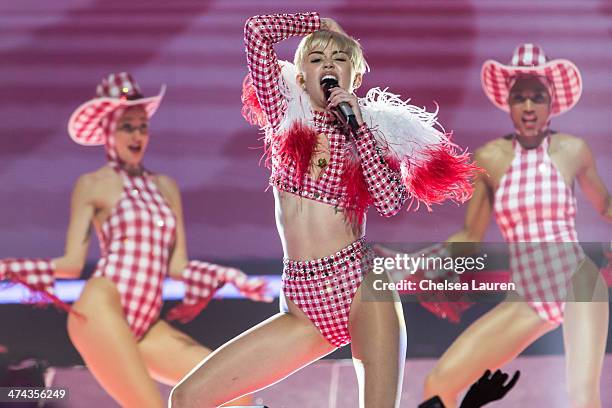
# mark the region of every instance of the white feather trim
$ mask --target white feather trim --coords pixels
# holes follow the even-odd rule
[[[444,133],[444,129],[437,120],[438,109],[434,112],[428,112],[423,108],[409,104],[410,99],[403,101],[399,95],[388,92],[387,88],[381,89],[377,87],[369,90],[364,98],[360,98],[359,102],[364,120],[372,130],[379,143],[388,147],[391,152],[400,162],[409,157],[411,161],[419,161],[425,158],[420,154],[428,147],[448,141]]]
[[[382,146],[387,147],[392,155],[400,162],[404,162],[409,158],[413,163],[426,159],[421,153],[433,145],[448,142],[443,129],[437,120],[437,112],[428,112],[423,108],[409,104],[409,100],[403,101],[400,96],[389,92],[385,89],[375,88],[369,90],[364,98],[360,98],[359,102],[364,120],[373,131],[377,140]],[[280,89],[287,102],[287,109],[277,129],[278,135],[288,131],[294,122],[299,121],[314,128],[312,108],[309,97],[296,81],[298,71],[294,64],[287,61],[279,61],[281,66],[282,78]]]
[[[285,96],[287,103],[287,109],[279,125],[277,130],[280,134],[284,133],[290,129],[294,122],[299,121],[307,125],[314,127],[312,108],[309,97],[303,89],[299,85],[296,79],[298,72],[294,64],[287,61],[279,61],[281,68],[282,81],[279,87],[281,92]]]

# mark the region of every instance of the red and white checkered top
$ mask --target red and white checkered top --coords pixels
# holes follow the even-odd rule
[[[280,189],[310,199],[325,203],[341,209],[353,210],[357,208],[361,211],[366,209],[351,201],[357,194],[348,190],[358,182],[342,183],[343,173],[352,174],[347,168],[351,163],[356,163],[359,175],[363,174],[367,187],[366,192],[377,209],[384,216],[394,215],[400,210],[407,197],[399,170],[394,170],[386,163],[371,131],[364,124],[358,132],[355,143],[354,160],[349,160],[347,155],[351,154],[347,131],[338,122],[332,112],[313,111],[313,129],[316,134],[324,134],[327,138],[330,151],[330,160],[315,180],[307,170],[300,181],[297,160],[290,163],[285,163],[286,153],[275,140],[270,144],[272,171],[270,183]],[[248,67],[259,103],[271,128],[276,130],[287,110],[287,102],[281,90],[282,78],[281,69],[273,45],[292,36],[305,35],[320,29],[320,19],[318,13],[304,13],[255,16],[247,20],[245,27],[245,41]],[[299,157],[306,151],[304,138],[293,135],[294,139],[287,143]],[[282,137],[292,138],[291,131]],[[358,214],[356,218],[360,219],[362,214]]]
[[[314,200],[323,202],[339,208],[344,208],[343,196],[347,193],[341,184],[341,174],[344,163],[342,159],[346,142],[346,137],[340,130],[332,113],[312,112],[316,131],[327,135],[329,146],[330,158],[326,168],[322,170],[318,178],[313,178],[309,172],[305,172],[303,180],[298,180],[296,175],[297,171],[295,162],[283,167],[275,143],[271,147],[271,153],[272,174],[270,178],[270,184],[275,186],[281,190],[286,191]]]
[[[567,286],[572,274],[577,270],[584,258],[584,254],[578,242],[575,226],[576,203],[573,192],[553,163],[548,153],[549,139],[548,135],[537,148],[525,150],[514,138],[514,158],[509,169],[500,181],[500,185],[495,194],[494,210],[497,222],[505,239],[510,245],[510,267],[513,281],[517,286],[517,292],[524,297],[542,318],[554,322],[561,322],[563,318],[563,309]]]
[[[145,172],[142,176],[132,176],[121,170],[114,162],[109,163],[123,178],[124,188],[120,199],[99,232],[102,256],[98,263],[93,276],[98,277],[102,276],[114,282],[120,294],[123,309],[128,323],[136,338],[140,339],[158,318],[162,305],[162,288],[164,279],[168,273],[168,266],[176,230],[176,219],[171,209],[157,188],[150,173]]]
[[[549,61],[541,47],[533,44],[523,44],[515,49],[510,65],[505,65],[493,60],[488,60],[482,65],[481,80],[484,92],[494,105],[505,111],[509,112],[508,96],[513,78],[523,75],[534,75],[544,77],[552,92],[551,116],[556,116],[572,108],[579,101],[582,91],[582,80],[579,70],[572,62],[565,59],[557,59]]]

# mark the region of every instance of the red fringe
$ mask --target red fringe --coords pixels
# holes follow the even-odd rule
[[[439,318],[447,320],[452,323],[457,324],[459,323],[464,312],[475,304],[474,302],[462,300],[463,294],[452,293],[440,291],[435,291],[424,294],[417,294],[417,298],[421,306]],[[423,270],[407,278],[411,281],[418,287],[421,280],[426,279]],[[442,282],[444,278],[437,278],[435,282]]]
[[[70,313],[81,319],[86,320],[86,317],[82,314],[73,309],[70,305],[64,302],[55,295],[47,291],[47,288],[37,285],[30,284],[16,276],[15,274],[9,273],[8,277],[12,282],[21,284],[26,287],[32,292],[31,302],[34,306],[39,307],[45,306],[49,303],[52,303],[55,307],[68,313]]]
[[[301,184],[306,173],[309,172],[313,155],[315,154],[318,142],[318,135],[316,131],[300,122],[295,122],[289,130],[285,133],[274,138],[277,149],[275,154],[281,166],[286,166],[295,165],[296,171],[294,182]]]
[[[251,75],[247,74],[243,81],[241,100],[243,104],[241,111],[242,115],[251,125],[255,125],[261,128],[265,127],[267,124],[267,120],[256,94]]]
[[[434,301],[429,300],[425,301],[420,301],[420,304],[426,309],[438,317],[449,321],[456,324],[460,322],[463,312],[470,308],[473,304],[473,302],[459,301]]]
[[[167,320],[172,321],[177,320],[182,323],[186,323],[192,320],[199,315],[202,310],[205,309],[214,296],[214,293],[207,298],[203,298],[196,303],[192,305],[187,305],[183,303],[176,306],[169,310],[166,316]]]
[[[472,180],[475,174],[483,170],[470,161],[469,153],[457,153],[453,144],[433,146],[426,151],[427,158],[423,164],[408,163],[408,174],[405,178],[404,182],[414,199],[425,204],[431,212],[431,205],[443,203],[446,199],[450,199],[459,203],[463,203],[469,199],[473,192]]]

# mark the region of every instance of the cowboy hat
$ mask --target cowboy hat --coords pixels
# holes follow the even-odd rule
[[[75,110],[68,121],[68,131],[71,138],[76,142],[82,145],[103,145],[106,140],[106,135],[101,122],[111,113],[120,108],[143,105],[149,118],[156,112],[165,92],[165,86],[162,86],[158,95],[147,98],[143,97],[139,87],[130,74],[124,72],[115,74],[111,74],[98,85],[96,91],[97,97],[84,103]]]
[[[579,70],[570,60],[562,59],[548,60],[542,48],[536,45],[528,43],[518,46],[515,50],[510,65],[505,65],[493,60],[487,60],[483,65],[481,73],[481,82],[485,93],[494,105],[509,113],[508,94],[512,84],[512,80],[520,76],[532,75],[546,78],[548,87],[551,92],[551,116],[559,115],[571,109],[578,101],[582,92],[582,80]]]

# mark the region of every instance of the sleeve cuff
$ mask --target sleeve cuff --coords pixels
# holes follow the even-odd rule
[[[357,131],[354,135],[355,140],[359,140],[360,141],[365,140],[369,140],[373,139],[373,136],[371,131],[367,124],[364,122],[357,130]]]

